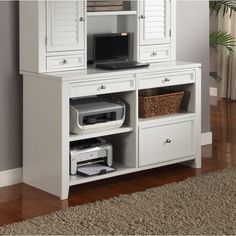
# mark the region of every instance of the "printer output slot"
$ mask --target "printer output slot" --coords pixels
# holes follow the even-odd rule
[[[90,125],[95,124],[108,122],[117,120],[117,117],[115,112],[109,112],[105,113],[94,115],[85,116],[83,119],[83,125]]]
[[[93,159],[93,161],[84,161],[77,163],[77,167],[78,167],[81,166],[79,167],[84,166],[98,163],[102,163],[106,164],[106,161],[104,161],[104,158],[96,158],[98,159]]]

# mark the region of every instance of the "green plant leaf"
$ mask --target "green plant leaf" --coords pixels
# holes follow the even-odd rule
[[[236,46],[236,42],[234,37],[230,34],[228,32],[220,31],[215,31],[210,34],[210,46],[216,50],[218,54],[222,55],[224,52],[232,56],[234,52],[233,46],[234,48]]]
[[[220,83],[223,79],[222,76],[217,74],[217,72],[210,72],[210,76],[214,78],[216,81]]]
[[[220,1],[209,1],[209,6],[211,11],[211,15],[214,12],[218,15],[221,10],[223,10],[223,17],[226,13],[230,12],[230,16],[231,16],[233,11],[236,11],[236,0],[228,0],[224,1],[218,0]]]

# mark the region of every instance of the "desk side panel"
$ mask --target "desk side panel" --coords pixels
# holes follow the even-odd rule
[[[23,86],[23,169],[23,182],[30,185],[55,195],[65,200],[68,196],[69,186],[69,96],[69,86],[61,84],[61,82],[52,80],[35,78],[31,76],[24,76]]]

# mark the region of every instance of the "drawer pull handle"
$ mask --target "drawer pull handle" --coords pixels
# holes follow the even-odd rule
[[[153,56],[157,56],[157,52],[154,52],[150,55]]]
[[[145,19],[147,17],[145,15],[141,15],[140,17],[141,19]]]
[[[101,85],[100,89],[101,88],[103,90],[107,89],[106,88],[106,86],[105,85]]]
[[[65,58],[62,62],[62,64],[67,64],[68,62]]]
[[[170,79],[169,78],[165,78],[163,82],[170,82]]]
[[[85,21],[85,18],[84,17],[80,17],[80,21],[83,22]]]
[[[169,144],[173,141],[171,139],[167,138],[166,141],[167,144]]]

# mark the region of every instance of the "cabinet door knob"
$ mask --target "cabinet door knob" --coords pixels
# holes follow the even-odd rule
[[[167,138],[166,141],[167,144],[171,143],[173,141],[171,139]]]
[[[141,19],[145,19],[147,17],[145,15],[141,15],[140,17]]]
[[[153,56],[157,56],[157,52],[154,52],[150,55]]]
[[[65,58],[62,62],[62,64],[67,64],[68,62]]]
[[[83,22],[85,21],[85,18],[84,17],[80,17],[80,21]]]
[[[103,90],[106,89],[106,85],[101,85],[101,87],[99,87]]]

